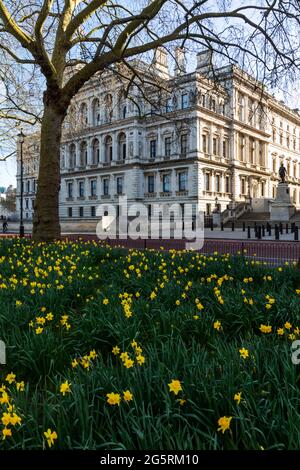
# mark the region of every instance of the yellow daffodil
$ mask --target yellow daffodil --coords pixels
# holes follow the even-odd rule
[[[107,403],[111,405],[120,405],[121,398],[120,394],[112,392],[106,395],[107,397]]]
[[[67,381],[66,381],[60,385],[60,394],[61,392],[64,397],[66,393],[70,393],[71,391],[71,384]]]
[[[168,384],[169,388],[169,391],[174,393],[176,396],[182,389],[181,382],[179,380],[175,379],[174,379]]]
[[[240,349],[239,350],[240,355],[243,359],[247,359],[249,356],[249,351],[247,349],[243,348],[242,348]]]
[[[230,430],[230,425],[232,418],[233,417],[222,416],[224,417],[219,418],[218,423],[219,426],[218,431],[220,431],[224,434],[226,430]]]
[[[128,390],[127,390],[123,392],[123,397],[126,402],[132,401],[133,399],[133,394]]]
[[[234,401],[236,401],[238,405],[240,404],[242,392],[239,392],[235,394],[234,397]]]
[[[58,438],[57,433],[55,431],[51,431],[51,430],[49,427],[48,429],[45,433],[44,431],[44,435],[46,438],[49,448],[53,445],[54,445],[54,441]]]

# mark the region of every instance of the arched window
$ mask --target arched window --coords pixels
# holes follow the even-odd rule
[[[105,112],[105,120],[106,122],[110,122],[112,118],[112,96],[111,94],[107,94],[104,100]]]
[[[123,119],[126,119],[127,115],[127,107],[126,104],[123,108],[122,115]]]
[[[86,103],[82,103],[80,107],[80,120],[82,125],[86,126],[88,123],[88,108]]]
[[[69,147],[69,168],[72,169],[75,167],[76,163],[76,147],[74,143],[71,143]]]
[[[110,162],[112,161],[113,151],[112,138],[111,136],[107,136],[105,140],[105,162]]]
[[[121,160],[125,160],[127,156],[126,136],[126,135],[123,131],[122,133],[119,134],[118,143],[118,159]]]
[[[99,141],[96,137],[93,141],[92,146],[92,161],[94,165],[96,165],[98,164],[100,160],[99,145]]]
[[[96,98],[93,100],[92,107],[93,121],[93,125],[96,126],[100,124],[100,103],[98,98]]]
[[[82,167],[86,166],[87,162],[87,144],[84,140],[80,145],[80,166]]]

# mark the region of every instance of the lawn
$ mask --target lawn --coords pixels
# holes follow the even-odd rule
[[[300,269],[288,265],[272,268],[242,254],[236,257],[179,252],[129,251],[100,247],[94,242],[35,244],[29,241],[0,241],[0,339],[6,343],[7,365],[0,365],[0,449],[153,449],[157,450],[246,449],[300,449],[300,366],[292,363],[291,343],[300,337]]]

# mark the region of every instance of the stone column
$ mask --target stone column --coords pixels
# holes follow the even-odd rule
[[[198,124],[196,128],[197,128],[197,146],[196,148],[198,155],[200,151],[202,154],[202,126],[201,119],[199,119],[197,120]]]
[[[63,143],[60,147],[60,166],[61,170],[65,169],[66,167],[66,150],[67,146],[64,144]]]
[[[91,138],[90,137],[87,141],[87,166],[91,166],[93,163],[93,148],[92,143],[93,139]]]
[[[255,138],[254,145],[254,161],[255,165],[259,165],[259,143]]]
[[[112,147],[113,145],[112,152],[112,161],[114,161],[118,160],[118,141],[116,132],[112,134]]]
[[[160,131],[158,128],[157,135],[157,143],[156,156],[157,158],[161,158],[163,154],[162,151],[162,136]]]
[[[245,163],[249,163],[250,162],[249,149],[249,137],[248,135],[244,135],[244,161]]]
[[[245,123],[248,123],[249,122],[248,109],[248,99],[249,99],[247,95],[245,95],[244,98],[244,113]]]
[[[135,159],[139,157],[139,129],[136,127],[133,132],[133,158]]]
[[[208,152],[211,156],[213,153],[213,134],[214,136],[213,129],[213,125],[210,125],[210,132],[208,140]]]
[[[177,179],[178,175],[176,175],[175,169],[172,169],[171,176],[170,187],[171,193],[175,194],[175,190],[176,192],[178,189],[177,183]]]
[[[222,126],[220,133],[219,142],[219,156],[222,157],[223,157],[223,146],[224,134],[224,130]]]
[[[92,107],[93,98],[89,98],[91,99],[87,100],[88,112],[88,126],[92,126],[94,125],[93,120],[93,105]]]
[[[77,141],[75,143],[76,150],[75,161],[75,169],[78,169],[80,165],[80,143],[81,142]]]
[[[210,180],[211,178],[210,187],[210,191],[213,193],[215,190],[215,170],[212,170],[210,173]]]
[[[233,162],[238,159],[237,158],[236,151],[237,153],[236,144],[236,133],[237,132],[233,131],[230,136],[229,141],[229,160],[233,161]]]
[[[162,188],[161,173],[158,171],[154,173],[154,190],[156,193],[159,198],[159,194],[162,190]],[[148,188],[147,187],[146,192],[148,192]]]
[[[225,191],[224,183],[225,184],[224,178],[225,180],[224,176],[224,172],[222,172],[224,171],[220,172],[220,194],[221,192],[223,194]]]
[[[105,161],[105,140],[103,135],[101,135],[98,137],[99,141],[100,159],[100,163],[104,163]]]

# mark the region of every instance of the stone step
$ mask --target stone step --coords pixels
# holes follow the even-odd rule
[[[270,218],[270,213],[268,212],[251,212],[253,211],[245,213],[237,220],[241,221],[252,220],[256,220],[256,221],[260,220],[264,221],[265,220],[269,220]]]

